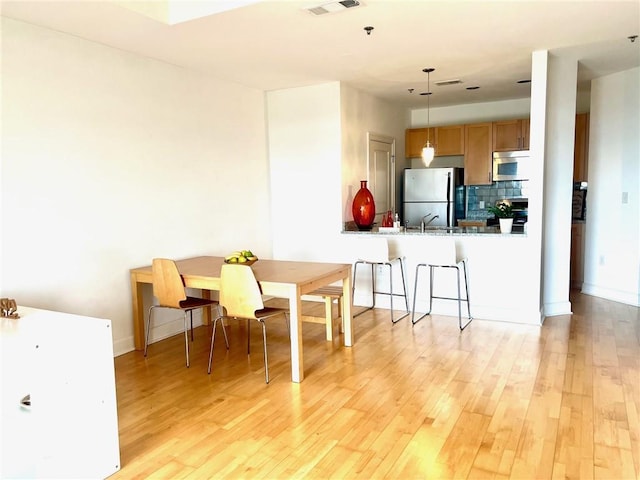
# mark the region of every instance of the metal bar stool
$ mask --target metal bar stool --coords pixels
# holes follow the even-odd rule
[[[439,249],[433,249],[438,253],[430,263],[420,263],[416,265],[413,305],[412,312],[412,324],[414,325],[423,318],[431,313],[433,299],[453,300],[458,302],[458,313],[459,327],[461,331],[469,325],[473,319],[470,312],[470,303],[468,277],[467,259],[463,257],[459,257],[456,248],[454,238],[447,238],[442,241]],[[434,268],[447,268],[456,270],[457,286],[457,297],[433,296],[434,276]],[[429,267],[430,280],[429,291],[429,310],[417,319],[415,319],[415,309],[419,276],[419,272],[422,267]],[[468,320],[463,326],[461,318],[462,302],[467,302]],[[461,298],[460,265],[462,267],[465,285],[466,298]]]
[[[373,238],[362,239],[361,243],[366,253],[354,263],[352,297],[355,293],[357,268],[359,264],[369,264],[371,267],[372,291],[372,305],[366,308],[353,316],[355,317],[369,310],[375,308],[375,302],[376,294],[381,295],[389,295],[390,299],[390,310],[391,320],[394,324],[403,318],[409,315],[409,308],[405,281],[404,266],[405,256],[400,256],[390,255],[387,239],[379,237],[371,237]],[[376,278],[374,265],[388,266],[389,270],[389,290],[385,292],[376,290]],[[393,286],[393,262],[399,262],[402,283],[403,293],[394,293]],[[406,313],[394,320],[393,315],[393,299],[395,296],[404,297],[405,301]]]

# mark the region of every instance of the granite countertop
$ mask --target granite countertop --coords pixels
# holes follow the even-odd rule
[[[503,237],[526,237],[526,233],[519,231],[513,231],[509,234],[502,234],[498,226],[470,227],[426,227],[423,233],[419,227],[410,227],[407,229],[400,227],[399,231],[382,231],[377,227],[374,226],[371,230],[358,230],[356,226],[346,225],[342,233],[346,234],[377,235],[385,235],[404,236],[408,235],[419,236],[429,235],[432,236],[444,236],[448,235],[459,236],[489,236],[493,235]]]

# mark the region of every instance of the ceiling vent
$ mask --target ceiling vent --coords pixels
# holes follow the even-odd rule
[[[452,79],[454,80],[450,80],[435,82],[435,85],[440,86],[446,86],[458,84],[462,83],[463,82],[459,79]]]
[[[360,6],[360,2],[356,0],[341,0],[343,1],[332,2],[320,5],[315,7],[307,8],[306,10],[315,15],[322,15],[330,13],[336,13],[342,11],[346,9]]]

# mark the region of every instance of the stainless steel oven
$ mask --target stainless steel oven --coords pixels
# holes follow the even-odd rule
[[[586,221],[586,208],[587,182],[574,182],[573,190],[572,209],[572,221]]]
[[[529,180],[530,162],[530,152],[527,150],[519,150],[521,151],[498,152],[494,152],[493,157],[493,181],[524,180]]]

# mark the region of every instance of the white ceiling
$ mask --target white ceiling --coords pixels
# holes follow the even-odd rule
[[[640,1],[608,1],[504,0],[500,1],[360,0],[361,6],[315,17],[305,9],[328,1],[264,1],[171,25],[124,7],[124,2],[83,0],[69,1],[1,1],[0,8],[3,16],[46,27],[114,47],[264,90],[287,88],[337,80],[407,107],[420,108],[426,105],[427,77],[421,70],[426,67],[436,68],[431,75],[431,107],[529,96],[529,86],[515,81],[530,78],[531,51],[546,49],[557,55],[568,55],[579,60],[579,82],[584,86],[595,77],[640,66],[640,38],[633,43],[626,37],[640,34]],[[183,1],[202,7],[205,3],[214,4],[216,11],[231,1]],[[157,11],[166,8],[166,2],[136,2]],[[462,85],[436,86],[435,82],[460,78]],[[365,33],[364,26],[374,26],[370,36]],[[480,86],[476,91],[465,90],[470,86]]]

